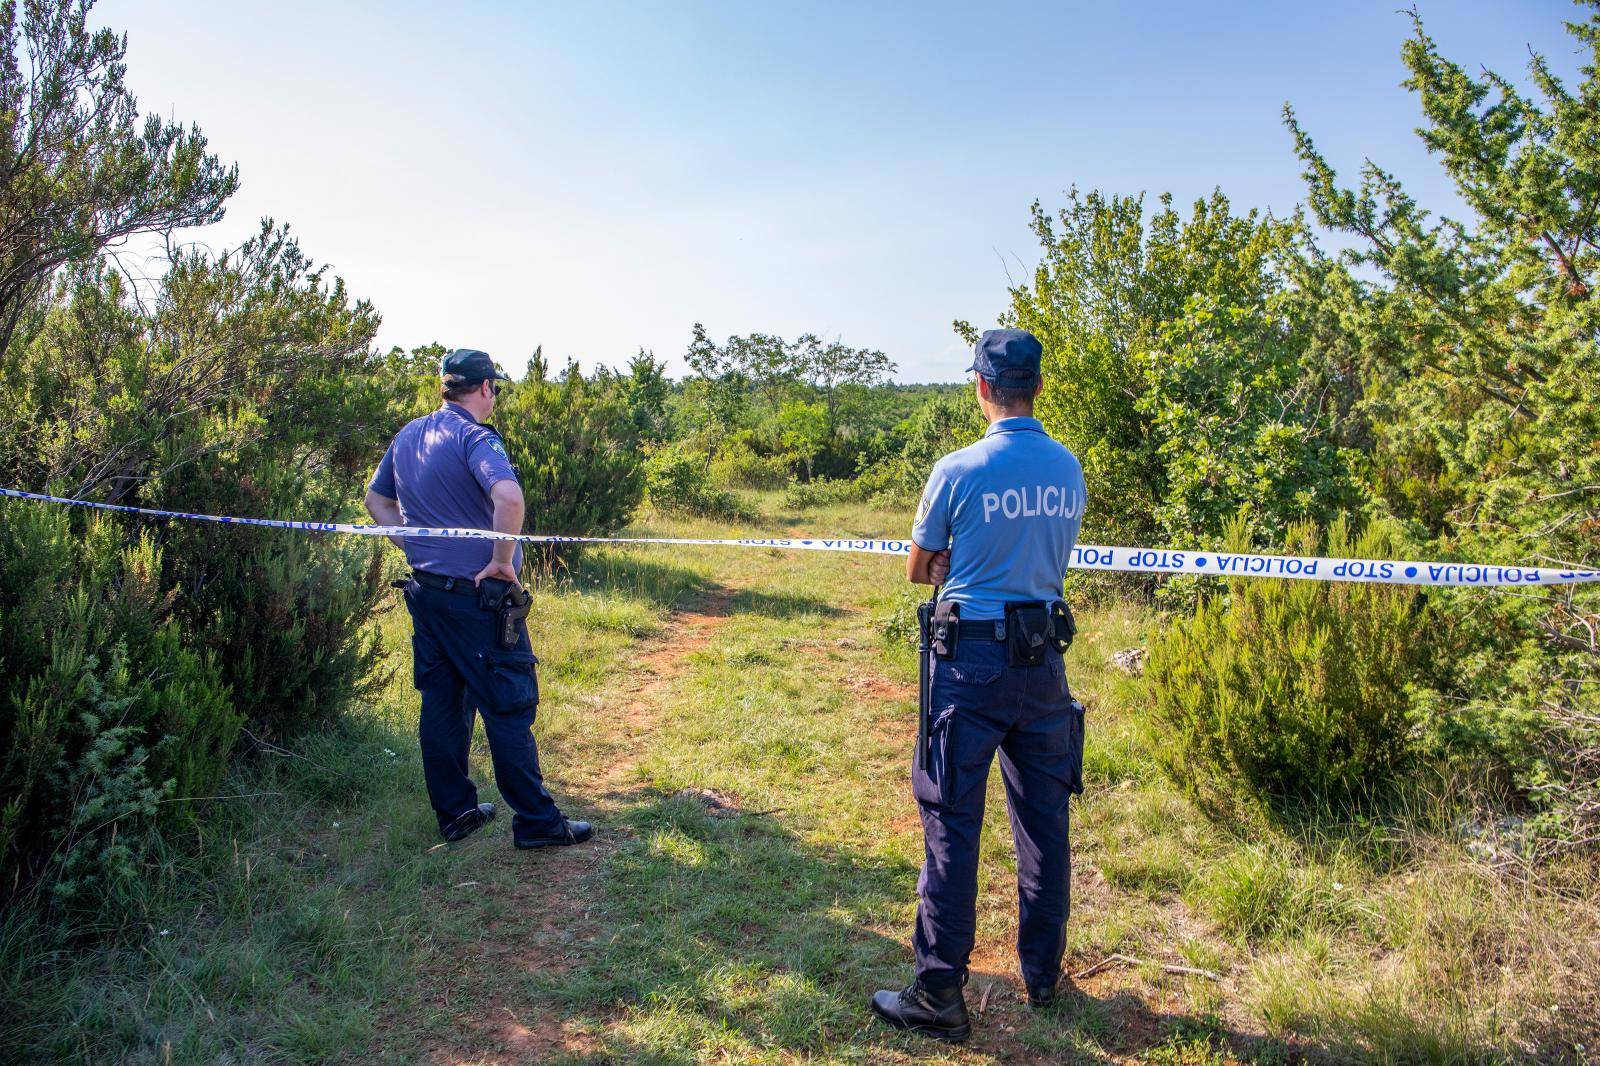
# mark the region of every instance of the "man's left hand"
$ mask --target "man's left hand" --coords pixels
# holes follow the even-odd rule
[[[492,561],[478,572],[474,579],[474,584],[479,585],[484,578],[497,578],[513,584],[518,584],[518,576],[514,567],[508,562]]]

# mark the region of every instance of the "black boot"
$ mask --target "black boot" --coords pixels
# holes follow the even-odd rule
[[[457,842],[465,838],[494,819],[496,811],[494,803],[485,802],[458,817],[442,830],[443,838],[449,842]]]
[[[592,824],[582,821],[563,819],[563,827],[553,835],[537,837],[522,837],[514,835],[514,843],[517,848],[526,850],[557,846],[566,846],[580,844],[590,839],[593,834]]]
[[[1027,984],[1027,999],[1030,1007],[1041,1010],[1048,1009],[1063,999],[1077,995],[1076,987],[1069,977],[1059,977],[1054,981]]]
[[[890,1025],[950,1042],[965,1041],[970,1035],[971,1029],[962,990],[959,984],[941,989],[928,989],[917,980],[903,990],[885,989],[873,994],[871,1009]]]

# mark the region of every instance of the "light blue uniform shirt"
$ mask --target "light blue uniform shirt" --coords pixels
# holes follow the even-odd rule
[[[1001,619],[1007,602],[1059,600],[1086,504],[1086,489],[1080,463],[1068,449],[1050,437],[1036,418],[1013,416],[991,423],[982,439],[941,459],[934,467],[921,500],[911,539],[928,552],[950,549],[950,572],[939,597],[960,603],[962,619]]]

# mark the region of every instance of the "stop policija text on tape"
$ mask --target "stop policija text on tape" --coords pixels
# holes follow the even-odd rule
[[[1486,587],[1565,585],[1600,582],[1600,571],[1553,567],[1517,566],[1439,561],[1378,560],[1079,545],[1073,550],[1071,569],[1229,577],[1266,577],[1431,586]],[[393,526],[221,516],[113,504],[0,488],[0,497],[151,517],[322,533],[411,538],[473,538],[541,544],[651,544],[845,552],[902,556],[910,553],[910,540],[838,538],[763,538],[595,537],[548,534],[508,534],[476,529]]]

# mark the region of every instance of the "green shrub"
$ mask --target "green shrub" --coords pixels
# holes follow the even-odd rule
[[[39,886],[58,898],[112,901],[130,891],[160,824],[203,812],[240,729],[285,738],[331,723],[371,678],[377,650],[366,625],[381,588],[380,545],[344,538],[191,522],[99,517],[19,503],[6,509],[0,629],[0,742],[7,750],[0,800],[7,826],[0,859],[8,895]],[[377,317],[311,264],[281,229],[269,228],[224,256],[187,251],[137,300],[116,272],[89,263],[42,300],[0,356],[0,403],[28,433],[0,432],[0,482],[38,489],[54,485],[83,498],[213,514],[326,519],[353,518],[361,483],[391,425],[397,385],[369,348]]]
[[[663,512],[722,518],[739,518],[743,512],[736,497],[729,491],[715,487],[711,482],[710,465],[704,456],[686,451],[676,446],[668,446],[654,451],[644,463],[646,492],[652,506]]]
[[[871,487],[865,483],[852,479],[832,479],[821,478],[808,482],[791,484],[785,492],[783,499],[785,506],[794,509],[805,509],[833,504],[864,502],[871,494]]]
[[[791,481],[789,462],[781,456],[759,454],[743,448],[731,448],[724,443],[710,466],[710,477],[715,484],[737,488],[768,490],[782,488]]]
[[[1420,596],[1412,589],[1374,584],[1247,577],[1230,580],[1226,593],[1202,603],[1192,618],[1176,621],[1152,640],[1147,671],[1154,713],[1169,736],[1160,756],[1167,771],[1207,807],[1228,809],[1240,802],[1277,809],[1353,802],[1381,790],[1410,768],[1415,753],[1409,737],[1414,688],[1427,654],[1427,628],[1419,624]],[[1385,558],[1396,540],[1391,527],[1374,524],[1352,543],[1342,520],[1329,527],[1325,553],[1311,525],[1293,526],[1286,549],[1292,554]],[[1227,534],[1233,544],[1249,543],[1249,532],[1236,520]]]
[[[7,893],[44,881],[57,902],[111,912],[136,889],[145,845],[160,821],[183,818],[193,811],[164,800],[207,795],[219,779],[241,722],[215,660],[186,647],[160,583],[162,556],[148,535],[127,540],[120,519],[80,515],[9,500],[0,506],[0,780],[4,788],[0,814],[0,881]]]
[[[384,546],[369,539],[177,521],[163,529],[163,549],[169,583],[180,592],[173,598],[173,618],[183,627],[188,643],[214,657],[233,693],[234,706],[257,737],[286,740],[333,726],[347,706],[381,681],[381,648],[367,623],[384,589]],[[167,480],[159,497],[174,509],[224,514],[321,516],[347,514],[358,482],[246,455],[240,462],[204,461]]]
[[[945,455],[968,445],[983,437],[985,423],[976,399],[968,390],[959,393],[939,395],[925,404],[899,427],[905,441],[899,451],[891,455],[865,455],[857,477],[871,495],[901,502],[914,502],[919,498],[934,464]]]
[[[528,532],[606,536],[625,526],[642,499],[644,488],[643,458],[634,414],[621,394],[601,383],[587,381],[571,367],[559,382],[546,381],[541,363],[530,362],[527,375],[503,396],[495,413],[495,423],[505,439],[509,456],[517,466],[527,505],[525,528]]]
[[[919,638],[919,622],[918,609],[921,603],[928,598],[927,590],[917,586],[899,587],[876,618],[876,624],[884,644],[892,646],[915,646]]]

